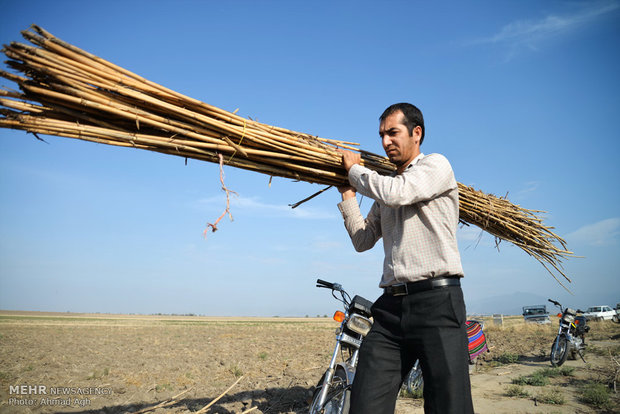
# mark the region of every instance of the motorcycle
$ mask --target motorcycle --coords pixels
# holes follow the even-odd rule
[[[562,312],[558,314],[559,320],[559,330],[551,349],[550,359],[553,367],[558,367],[562,365],[570,355],[571,360],[576,358],[577,353],[585,363],[586,361],[583,355],[586,347],[585,339],[585,335],[590,329],[584,316],[576,314],[584,312],[578,309],[576,311],[570,308],[563,308],[560,303],[551,299],[547,300],[558,307]]]
[[[352,300],[349,295],[340,284],[327,282],[318,278],[316,287],[332,289],[332,296],[344,304],[344,312],[338,311],[334,314],[334,319],[341,323],[336,332],[336,345],[328,367],[315,388],[309,410],[309,414],[348,414],[349,410],[351,388],[355,374],[359,355],[359,349],[365,337],[372,327],[371,312],[372,302],[356,294]],[[477,356],[488,349],[483,329],[483,321],[467,321],[466,326],[469,342],[469,352],[470,364],[474,364]],[[422,371],[418,359],[415,363],[402,386],[411,393],[421,389],[423,385]],[[342,362],[336,362],[340,354]]]
[[[476,363],[476,358],[485,351],[489,352],[487,344],[486,336],[484,332],[484,322],[481,320],[467,320],[465,325],[468,338],[469,370],[471,373]],[[416,360],[412,368],[403,384],[403,388],[410,394],[416,395],[422,392],[424,384],[424,381],[419,360]]]
[[[361,343],[372,327],[371,310],[372,302],[356,294],[352,299],[340,284],[327,282],[318,278],[316,287],[331,289],[333,297],[344,304],[344,312],[338,310],[334,315],[334,319],[341,323],[336,332],[336,345],[329,366],[315,388],[309,410],[309,414],[345,414],[349,413],[350,390],[356,370]],[[339,354],[343,362],[337,362]],[[341,297],[336,296],[337,292]]]

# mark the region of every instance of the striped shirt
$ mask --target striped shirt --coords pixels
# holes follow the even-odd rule
[[[375,200],[365,220],[361,214],[356,197],[342,201],[338,206],[343,216],[345,226],[357,251],[368,251],[382,237],[385,256],[380,288],[403,282],[412,282],[432,277],[452,275],[464,276],[457,244],[456,233],[459,220],[458,188],[451,165],[442,154],[419,154],[401,175],[383,176],[358,164],[353,165],[349,171],[349,182],[359,193]]]

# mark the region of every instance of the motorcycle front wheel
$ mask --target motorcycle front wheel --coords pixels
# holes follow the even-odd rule
[[[319,382],[313,394],[312,402],[310,405],[309,414],[349,414],[350,394],[350,388],[347,384],[347,376],[345,371],[340,367],[338,367],[330,384],[328,384],[329,388],[327,395],[326,403],[323,408],[319,410],[319,400],[324,376]]]
[[[551,353],[550,357],[552,366],[557,367],[561,366],[566,360],[568,356],[569,352],[569,343],[565,335],[559,335],[555,340],[553,344],[551,349]]]

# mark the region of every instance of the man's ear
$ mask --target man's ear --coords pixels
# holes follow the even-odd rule
[[[412,136],[417,144],[419,144],[420,141],[422,136],[422,130],[421,126],[417,125],[419,126],[415,126],[412,132]]]

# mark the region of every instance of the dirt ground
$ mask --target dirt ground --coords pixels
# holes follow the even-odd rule
[[[336,322],[325,318],[230,318],[62,314],[0,311],[0,413],[119,413],[134,412],[171,413],[194,413],[211,404],[204,412],[225,414],[247,412],[269,414],[306,413],[311,391],[327,365],[333,351]],[[584,413],[619,412],[618,396],[612,392],[610,401],[600,409],[581,401],[581,389],[592,381],[609,385],[618,374],[618,367],[612,358],[620,359],[620,324],[609,322],[593,323],[587,340],[591,351],[587,355],[587,364],[580,360],[567,361],[565,366],[574,368],[571,375],[551,378],[549,386],[519,386],[522,397],[507,396],[513,380],[550,367],[548,355],[557,327],[557,319],[547,326],[525,324],[520,317],[505,319],[501,326],[485,320],[490,351],[479,358],[471,377],[475,411],[479,413]],[[400,397],[398,401],[396,414],[422,413],[422,399]]]

